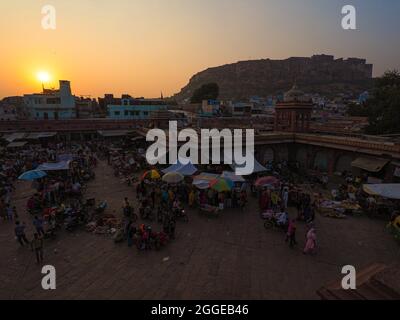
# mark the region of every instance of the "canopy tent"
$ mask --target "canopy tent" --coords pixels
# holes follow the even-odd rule
[[[258,173],[268,171],[268,169],[263,166],[254,158],[254,168],[252,173]],[[240,165],[240,166],[234,162],[230,165],[233,170],[236,170],[236,168],[243,168],[246,166],[244,165]]]
[[[245,182],[245,180],[242,176],[238,175],[237,175],[233,172],[228,171],[224,171],[221,176],[223,178],[231,180],[233,182]]]
[[[99,129],[98,134],[104,137],[119,137],[126,136],[132,132],[134,132],[131,130],[100,130]]]
[[[16,140],[18,140],[23,139],[26,135],[26,133],[11,133],[13,134],[8,134],[3,136],[2,139],[6,140],[6,141],[11,143],[12,142]]]
[[[185,176],[190,176],[197,172],[198,170],[192,163],[184,164],[183,164],[178,160],[179,161],[175,164],[161,171],[164,173],[176,172],[181,174]]]
[[[46,172],[38,170],[33,170],[25,172],[18,177],[19,180],[31,181],[45,177],[47,174]]]
[[[363,186],[363,190],[367,193],[371,195],[378,196],[390,199],[395,199],[400,200],[400,184],[364,184]]]
[[[13,148],[26,146],[25,145],[29,142],[25,141],[15,141],[17,142],[12,142],[7,145],[7,148]]]
[[[60,162],[72,161],[74,159],[74,155],[72,154],[61,154],[57,156],[57,160]]]
[[[389,160],[380,158],[370,157],[360,157],[358,158],[351,163],[352,167],[354,167],[362,169],[372,173],[377,173],[381,171],[389,162]]]
[[[53,163],[44,163],[40,165],[36,168],[36,170],[47,171],[54,171],[65,170],[69,170],[70,168],[70,161],[59,161],[61,162]]]
[[[131,141],[135,142],[136,141],[144,140],[147,138],[143,136],[137,136],[132,138],[131,137]]]
[[[36,140],[42,138],[47,138],[56,136],[58,134],[55,132],[41,132],[37,133],[31,133],[25,138],[31,140]]]

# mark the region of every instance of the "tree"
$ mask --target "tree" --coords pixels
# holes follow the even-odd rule
[[[400,133],[400,74],[396,69],[391,71],[387,71],[381,78],[376,79],[375,86],[373,93],[372,98],[367,101],[366,106],[369,119],[369,125],[367,128],[367,133],[372,134],[389,134]]]
[[[368,107],[363,104],[350,103],[347,107],[347,113],[349,116],[356,117],[367,117],[369,116],[368,111],[369,111]]]
[[[200,88],[196,89],[191,98],[191,103],[200,103],[204,100],[214,100],[218,98],[219,94],[219,87],[217,83],[209,83],[201,86]]]

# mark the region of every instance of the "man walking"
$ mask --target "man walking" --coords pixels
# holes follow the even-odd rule
[[[29,243],[29,242],[26,237],[25,233],[25,229],[26,227],[25,223],[21,224],[20,223],[18,220],[16,223],[15,232],[15,236],[16,236],[18,241],[21,245],[22,246]]]
[[[31,243],[31,250],[35,252],[37,264],[40,264],[42,261],[43,263],[43,241],[42,237],[40,237],[38,233],[34,233],[34,238]]]
[[[36,231],[39,235],[43,235],[43,237],[45,233],[43,227],[43,220],[37,216],[35,216],[33,222],[34,228],[35,226]]]

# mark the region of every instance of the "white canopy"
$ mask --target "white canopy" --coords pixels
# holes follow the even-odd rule
[[[364,184],[363,186],[363,190],[367,193],[371,195],[378,196],[390,199],[396,199],[400,200],[400,184]]]

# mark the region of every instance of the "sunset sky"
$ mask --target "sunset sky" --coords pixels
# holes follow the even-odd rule
[[[74,94],[97,97],[107,93],[128,93],[134,96],[158,97],[161,91],[167,96],[178,92],[188,81],[192,75],[206,68],[242,60],[268,58],[281,59],[293,56],[308,56],[318,53],[332,54],[338,57],[363,57],[374,64],[374,75],[380,75],[387,69],[400,68],[400,1],[394,0],[164,0],[0,0],[0,97],[36,92],[40,91],[41,85],[37,78],[38,71],[47,71],[52,79],[48,86],[57,86],[57,79],[71,80]],[[353,4],[357,10],[357,31],[346,31],[341,28],[341,7],[347,4]],[[57,30],[44,30],[41,26],[41,7],[48,4],[55,6],[57,13]]]

